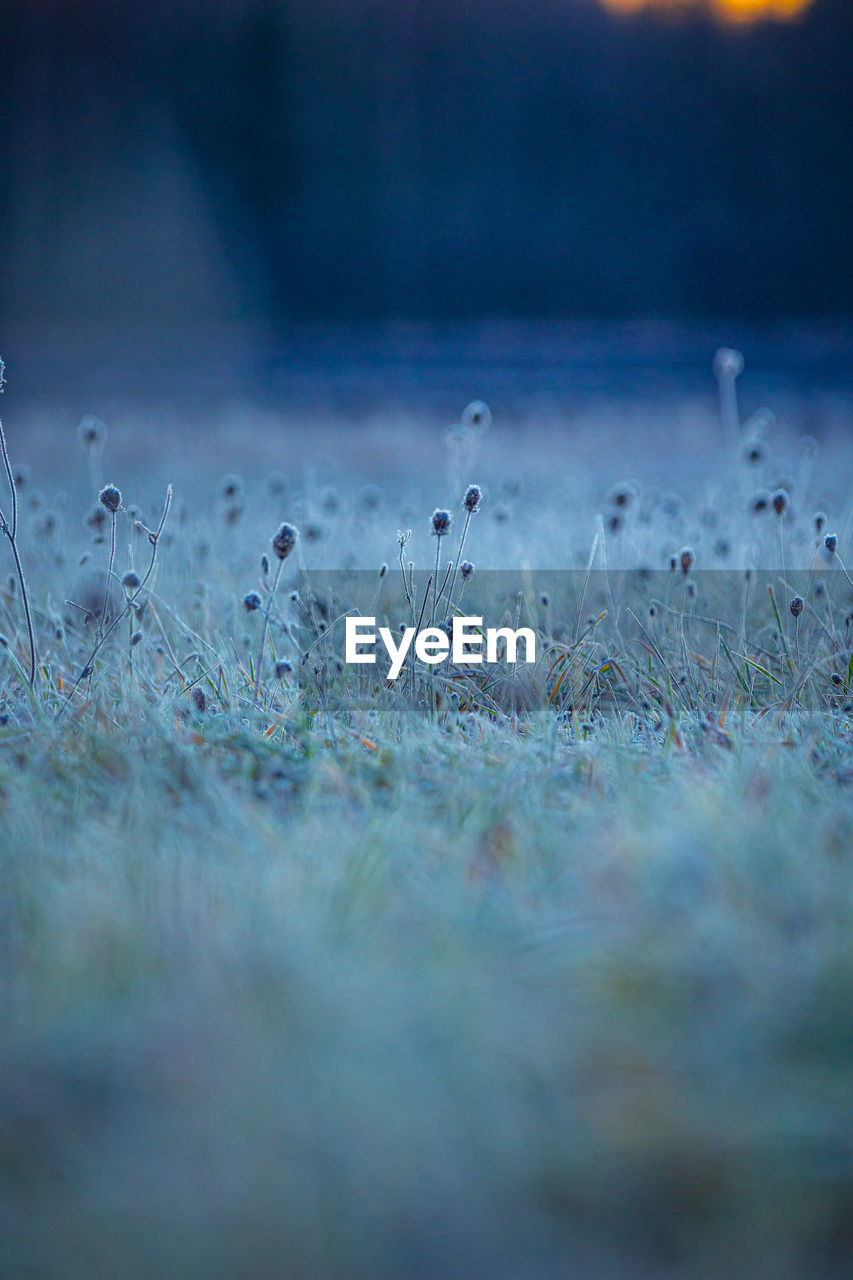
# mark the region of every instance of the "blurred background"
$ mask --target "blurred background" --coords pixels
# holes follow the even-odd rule
[[[4,0],[0,49],[0,245],[0,348],[21,393],[108,394],[120,378],[130,392],[185,376],[189,351],[200,383],[214,388],[271,385],[332,363],[362,370],[395,360],[375,381],[428,382],[438,368],[461,365],[466,384],[512,360],[539,368],[545,320],[553,359],[619,382],[626,367],[700,365],[705,377],[714,344],[740,339],[770,353],[806,323],[807,341],[788,341],[788,353],[837,380],[847,377],[847,318],[853,311],[853,146],[853,7],[848,0],[211,0],[30,0],[25,6]]]

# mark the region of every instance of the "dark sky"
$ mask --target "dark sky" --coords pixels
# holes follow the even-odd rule
[[[2,0],[0,59],[0,160],[2,164],[0,318],[3,328],[188,326],[240,318],[256,322],[485,316],[729,316],[751,320],[853,312],[853,146],[853,7],[848,0],[817,0],[802,20],[726,28],[708,18],[614,17],[592,0],[183,0],[143,5],[127,0]]]

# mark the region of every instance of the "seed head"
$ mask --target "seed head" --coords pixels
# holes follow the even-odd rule
[[[465,559],[460,565],[460,573],[463,580],[466,580],[474,573],[475,567],[473,563]]]
[[[449,511],[442,509],[436,509],[431,518],[431,531],[433,536],[441,537],[449,534],[452,522],[452,517]]]
[[[275,677],[280,680],[291,674],[293,669],[291,663],[285,660],[276,662],[275,667]]]
[[[766,451],[764,443],[758,438],[747,439],[743,447],[743,456],[745,461],[750,465],[757,466],[763,462],[766,455]]]
[[[277,558],[281,561],[285,560],[294,550],[299,535],[297,529],[289,523],[282,523],[272,540],[272,548]]]
[[[462,414],[461,420],[464,425],[473,429],[483,431],[487,430],[492,420],[492,415],[488,405],[478,399],[467,405]]]
[[[833,533],[831,534],[827,534],[824,539],[824,544],[826,549],[830,554],[834,554],[837,549],[837,534]]]
[[[478,509],[482,496],[482,490],[477,484],[470,484],[467,489],[463,501],[463,505],[465,510],[470,513],[474,513]]]
[[[206,712],[207,702],[205,692],[200,686],[196,685],[190,690],[190,698],[194,708],[197,712],[202,713]]]
[[[240,477],[234,474],[229,473],[222,478],[221,487],[223,496],[228,500],[232,500],[241,496],[243,492],[243,483]]]
[[[683,547],[679,554],[679,561],[682,572],[687,575],[694,563],[694,553],[691,547]]]
[[[826,523],[827,517],[825,513],[820,510],[813,515],[815,532],[820,535]]]
[[[370,483],[363,487],[359,496],[359,504],[364,511],[370,513],[374,513],[379,511],[382,505],[383,496],[382,491],[376,484]]]
[[[742,353],[738,350],[726,347],[722,347],[717,350],[714,359],[714,374],[719,378],[723,377],[734,378],[738,377],[743,370],[744,360]]]
[[[258,592],[253,591],[246,594],[243,601],[246,612],[252,612],[261,608],[262,604],[262,599]]]
[[[760,513],[766,510],[770,502],[770,496],[765,490],[759,490],[753,496],[750,503],[750,508],[753,513]]]
[[[108,483],[101,491],[99,495],[99,501],[104,508],[114,515],[121,507],[122,497],[120,490],[114,485]]]
[[[107,435],[107,427],[100,419],[92,415],[87,415],[82,420],[77,429],[77,437],[80,444],[84,449],[93,450],[103,448]]]
[[[798,618],[802,612],[804,607],[804,602],[802,598],[796,595],[790,602],[789,607],[791,613],[794,618]]]
[[[124,588],[128,591],[135,591],[142,584],[138,574],[132,568],[124,574],[121,581]]]
[[[789,502],[789,496],[787,490],[783,488],[779,488],[773,494],[771,500],[771,504],[775,513],[781,517],[787,509]]]
[[[107,517],[104,507],[95,504],[90,510],[85,518],[85,523],[94,533],[98,534],[102,532],[106,523]]]
[[[629,507],[637,496],[637,491],[634,485],[627,481],[625,482],[620,482],[611,487],[607,495],[610,503],[616,507],[625,508]]]

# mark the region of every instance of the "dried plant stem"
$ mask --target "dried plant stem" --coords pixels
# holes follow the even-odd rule
[[[124,606],[107,628],[98,638],[80,675],[77,679],[59,713],[61,715],[72,700],[74,695],[82,682],[92,675],[94,661],[104,644],[125,617],[130,615],[135,604],[151,578],[156,565],[158,544],[170,510],[173,492],[171,484],[167,488],[163,511],[156,531],[146,530],[151,548],[151,554],[149,564],[140,584],[132,594],[128,596]]]
[[[262,630],[260,647],[255,676],[255,687],[254,698],[256,704],[259,699],[261,684],[261,672],[264,654],[270,614],[274,604],[276,592],[280,581],[284,564],[284,560],[280,558],[275,577],[264,613],[264,618]]]
[[[458,569],[461,561],[468,529],[473,512],[469,509],[466,513],[466,518],[461,537],[454,565],[448,593],[448,603],[450,608],[453,609],[453,591]]]
[[[10,462],[4,428],[0,419],[0,451],[10,491],[12,518],[8,523],[0,508],[0,527],[7,537],[11,548],[21,592],[27,630],[30,654],[29,685],[34,687],[36,664],[35,638],[25,578],[17,541],[17,526],[18,516],[17,493]],[[3,382],[3,366],[0,360],[0,390]]]

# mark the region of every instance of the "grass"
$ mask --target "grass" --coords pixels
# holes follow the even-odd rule
[[[425,493],[411,540],[392,494],[292,476],[269,491],[229,475],[222,496],[163,503],[170,475],[144,475],[161,497],[144,504],[124,481],[110,594],[111,522],[21,500],[18,531],[38,654],[32,683],[20,582],[0,591],[4,645],[0,655],[0,1274],[11,1277],[555,1277],[844,1277],[853,1251],[853,861],[853,713],[850,696],[852,590],[836,558],[850,554],[849,498],[830,511],[834,558],[812,524],[813,493],[788,485],[782,571],[778,516],[749,510],[753,489],[780,487],[731,458],[678,501],[645,485],[618,486],[610,505],[576,507],[570,528],[558,486],[490,476],[490,436],[452,440],[451,468],[463,452],[472,474],[453,478],[454,535],[430,539],[430,511],[448,492]],[[484,597],[527,612],[541,640],[541,659],[520,693],[501,671],[363,689],[336,670],[321,611],[363,590],[395,624],[431,606],[436,541],[441,570],[457,551],[467,482],[490,479],[464,544],[478,568],[465,584],[465,612]],[[75,454],[95,496],[111,472],[108,443],[100,431]],[[294,556],[278,562],[269,541],[284,518],[302,530]]]

